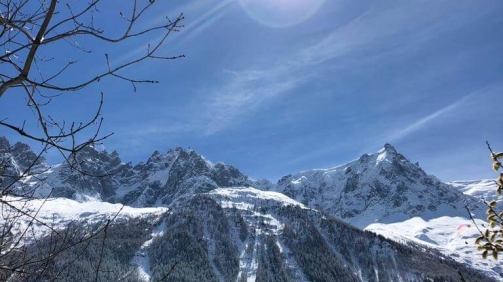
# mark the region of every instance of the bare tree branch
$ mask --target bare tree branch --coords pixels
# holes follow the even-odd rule
[[[100,177],[108,176],[108,172],[102,175],[94,175],[86,170],[86,161],[78,157],[80,152],[88,146],[95,145],[110,137],[114,133],[101,133],[104,120],[102,114],[104,93],[100,91],[95,111],[90,113],[89,118],[81,121],[72,121],[58,116],[56,112],[50,112],[48,105],[69,92],[75,92],[79,95],[89,95],[83,91],[89,86],[106,78],[119,80],[132,85],[132,90],[136,93],[140,84],[159,82],[153,79],[131,76],[124,71],[150,60],[167,61],[184,57],[182,54],[166,55],[163,51],[169,36],[181,29],[184,18],[182,12],[172,21],[167,16],[164,22],[145,27],[140,26],[149,16],[148,12],[153,10],[156,1],[130,0],[118,7],[129,7],[127,11],[115,11],[119,18],[101,23],[97,18],[100,13],[101,0],[76,1],[68,0],[1,0],[0,5],[0,103],[5,102],[4,95],[16,95],[24,99],[26,108],[31,115],[22,119],[16,116],[0,116],[0,126],[26,139],[42,145],[42,149],[23,170],[15,173],[10,172],[12,152],[0,150],[0,276],[5,272],[30,281],[56,281],[64,271],[48,272],[58,255],[70,251],[75,255],[63,265],[63,269],[70,267],[85,251],[93,240],[101,240],[102,251],[97,258],[94,280],[98,280],[106,267],[103,261],[104,249],[109,228],[123,208],[104,221],[95,229],[85,234],[57,227],[51,222],[39,217],[40,213],[52,194],[48,193],[35,207],[30,201],[37,197],[38,186],[27,183],[28,179],[42,178],[45,171],[35,168],[49,149],[59,153],[67,164],[81,176]],[[74,76],[72,80],[65,79],[67,75],[79,69],[80,57],[90,56],[93,51],[102,52],[103,60],[101,71],[96,70],[91,77]],[[145,43],[145,52],[118,63],[111,62],[114,49],[127,43],[154,38],[151,44]],[[111,21],[119,29],[117,34],[108,34],[104,28]],[[54,55],[54,50],[59,51],[59,46],[73,46],[68,53]],[[88,43],[98,43],[105,47],[99,50],[88,49]],[[44,230],[45,238],[37,238],[34,227]],[[164,277],[168,277],[176,265],[176,262]],[[48,242],[48,247],[42,247],[43,242]]]

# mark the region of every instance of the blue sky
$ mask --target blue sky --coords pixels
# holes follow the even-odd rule
[[[489,140],[495,148],[503,149],[502,123],[503,119],[503,2],[498,0],[476,1],[424,1],[224,0],[195,0],[191,1],[157,1],[145,25],[158,23],[166,16],[174,17],[184,11],[186,27],[169,39],[162,52],[170,55],[185,54],[186,58],[174,61],[151,61],[127,70],[124,74],[160,80],[160,84],[139,86],[134,94],[131,85],[117,80],[106,80],[83,90],[54,100],[46,111],[69,120],[85,120],[97,105],[100,91],[105,93],[103,133],[115,132],[105,144],[106,150],[117,150],[124,161],[145,161],[155,149],[163,152],[175,146],[191,147],[211,161],[233,164],[251,177],[275,180],[284,175],[308,169],[332,167],[358,158],[361,154],[375,152],[388,141],[407,157],[444,181],[495,177],[484,141]],[[107,51],[93,42],[84,42],[93,53],[65,78],[71,82],[103,68],[103,52],[111,52],[111,63],[119,63],[145,50],[150,38],[143,38]],[[0,115],[19,122],[29,118],[22,99],[11,93],[1,98]],[[102,9],[108,19],[116,18],[117,3]],[[3,127],[0,133],[14,141],[23,140]],[[105,25],[112,32],[119,28],[110,20]],[[53,162],[58,161],[57,153],[51,152],[46,157]]]

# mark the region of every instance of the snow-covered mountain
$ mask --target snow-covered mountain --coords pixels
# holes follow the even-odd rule
[[[213,164],[209,162],[193,150],[179,147],[170,150],[163,155],[156,150],[145,163],[140,163],[133,166],[132,163],[123,163],[116,151],[109,153],[105,151],[100,151],[90,145],[68,159],[71,161],[49,168],[37,175],[38,182],[32,183],[30,187],[36,187],[38,197],[63,197],[83,201],[94,199],[140,207],[146,207],[162,205],[166,206],[178,199],[209,191],[219,187],[252,186],[262,188],[273,185],[265,180],[254,180],[243,174],[236,168],[230,165],[219,163]],[[17,158],[11,158],[15,164]]]
[[[32,223],[28,220],[21,220],[13,221],[11,232],[13,236],[17,236],[27,229],[30,235],[23,238],[29,241],[35,239],[39,239],[52,232],[52,227],[56,230],[63,230],[72,223],[78,223],[93,224],[103,222],[105,219],[114,218],[119,221],[126,221],[133,218],[142,217],[159,217],[167,212],[167,208],[161,207],[137,208],[99,201],[87,201],[81,202],[66,198],[61,197],[55,198],[26,200],[13,197],[7,197],[2,199],[10,204],[3,206],[3,220],[8,220],[8,214],[17,215],[17,210],[21,209],[29,215],[34,216],[41,222],[48,223],[48,226]]]
[[[438,255],[435,251],[423,249],[414,245],[404,246],[371,233],[362,231],[316,210],[310,209],[280,193],[260,190],[247,187],[219,188],[206,193],[195,195],[189,200],[179,202],[173,208],[173,212],[166,221],[166,228],[163,236],[155,239],[151,246],[150,261],[155,264],[160,256],[170,258],[165,262],[168,266],[178,260],[189,269],[184,272],[194,273],[194,280],[205,281],[397,281],[460,280],[458,269],[469,281],[486,280],[466,268],[460,268],[455,261]],[[173,280],[183,277],[184,269],[175,270]],[[200,256],[188,256],[184,254],[200,249]]]
[[[336,274],[349,279],[336,281],[394,281],[400,277],[404,280],[422,281],[427,277],[448,277],[457,281],[459,275],[453,269],[462,267],[450,260],[445,267],[437,268],[423,261],[448,262],[445,258],[440,259],[435,249],[455,260],[482,270],[498,281],[500,269],[491,261],[482,261],[470,239],[476,235],[474,228],[467,227],[460,234],[459,226],[471,224],[464,206],[468,205],[479,223],[483,225],[483,206],[477,198],[463,194],[459,184],[457,189],[424,172],[417,164],[412,163],[387,143],[383,149],[374,154],[366,154],[348,164],[329,169],[307,171],[283,177],[277,184],[251,179],[232,166],[219,163],[213,164],[192,150],[178,147],[163,154],[156,151],[146,162],[137,164],[123,163],[117,152],[110,153],[87,147],[71,158],[72,162],[50,167],[44,163],[36,178],[20,181],[26,186],[35,190],[38,197],[59,197],[60,202],[76,200],[82,205],[99,206],[104,200],[107,204],[122,203],[131,209],[151,207],[156,219],[162,207],[170,207],[165,223],[142,235],[145,240],[127,264],[137,267],[139,277],[154,278],[170,268],[171,257],[159,254],[139,255],[152,250],[167,248],[164,253],[174,252],[172,256],[187,259],[184,253],[202,256],[204,261],[187,262],[184,267],[190,268],[192,264],[208,268],[201,277],[197,276],[194,280],[215,281],[259,281],[263,278],[270,281],[332,281]],[[336,270],[324,271],[312,265],[313,257],[303,256],[311,250],[316,250],[316,260],[337,265]],[[61,220],[71,218],[104,217],[98,210],[89,213],[60,215]],[[27,155],[25,147],[17,145],[25,150],[24,154],[4,154],[11,163],[10,167],[22,167],[17,161]],[[333,218],[339,218],[353,226],[380,234],[392,241],[356,229]],[[170,241],[187,243],[194,248],[181,250]],[[467,269],[462,271],[474,276],[476,282],[478,276]],[[357,245],[362,247],[354,247],[354,238],[360,238]],[[411,261],[404,253],[416,258]],[[366,259],[359,256],[365,253]]]
[[[460,274],[468,281],[487,281],[491,279],[480,272],[458,263],[434,250],[412,243],[400,244],[370,232],[363,231],[319,211],[311,209],[280,193],[246,187],[230,188],[219,188],[175,201],[169,211],[165,208],[140,208],[124,207],[116,223],[109,226],[108,231],[102,281],[111,281],[124,276],[126,281],[158,281],[176,264],[166,281],[427,281],[462,281]],[[58,198],[42,204],[42,200],[31,200],[29,205],[37,210],[40,204],[39,218],[56,223],[52,227],[63,229],[66,225],[92,225],[116,215],[121,205],[92,201],[80,203],[67,198]],[[58,273],[59,281],[74,281],[79,273],[92,273],[92,254],[101,248],[101,240],[91,243],[77,259],[75,265],[69,268],[62,268],[63,262],[72,256],[72,250],[66,251],[55,258],[54,266],[48,269],[46,274]],[[28,227],[38,237],[36,249],[44,249],[42,226],[25,226],[21,224],[15,228],[15,233]],[[35,263],[29,267],[38,268]],[[10,277],[15,280],[16,274]]]
[[[308,206],[328,213],[333,216],[340,218],[359,228],[364,228],[373,223],[387,223],[400,222],[418,216],[424,219],[432,219],[440,215],[463,216],[467,215],[464,207],[467,203],[477,214],[483,218],[479,208],[481,204],[475,199],[470,197],[442,182],[435,177],[424,172],[419,165],[411,162],[401,154],[390,144],[386,144],[383,149],[374,154],[364,154],[358,160],[333,168],[307,171],[283,177],[274,189]]]
[[[359,228],[377,233],[398,242],[413,242],[436,249],[456,260],[491,273],[497,279],[503,268],[495,261],[482,259],[473,245],[473,238],[480,236],[470,218],[465,206],[469,207],[479,226],[486,224],[485,206],[481,201],[481,196],[495,198],[495,188],[490,181],[455,182],[448,184],[442,182],[437,178],[424,172],[418,164],[413,163],[401,154],[390,144],[386,144],[383,149],[374,154],[365,154],[350,163],[333,168],[307,171],[283,177],[274,189],[312,208],[323,211]]]
[[[169,205],[175,200],[191,196],[197,193],[204,193],[219,187],[252,186],[256,187],[269,184],[266,182],[262,182],[251,179],[242,173],[236,168],[230,165],[219,163],[213,165],[193,150],[178,147],[169,151],[165,154],[161,154],[156,151],[148,160],[145,164],[141,163],[134,167],[133,171],[136,175],[136,180],[129,185],[125,185],[117,189],[115,200],[123,203],[136,206]]]

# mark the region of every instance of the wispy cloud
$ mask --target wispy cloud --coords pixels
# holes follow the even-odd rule
[[[252,115],[264,104],[293,89],[301,82],[301,78],[294,75],[291,70],[271,69],[260,71],[230,72],[230,82],[214,90],[208,97],[205,102],[205,107],[202,117],[203,121],[204,133],[208,135],[215,133],[240,122],[242,117]],[[285,77],[287,73],[290,77]]]
[[[393,142],[405,138],[414,133],[429,126],[433,122],[441,118],[442,118],[443,122],[448,114],[455,119],[459,119],[463,117],[463,113],[461,113],[454,115],[452,113],[459,111],[472,100],[476,97],[479,97],[485,95],[493,95],[495,91],[499,91],[501,88],[501,83],[497,83],[485,87],[477,91],[467,94],[459,99],[448,105],[434,112],[429,114],[397,131],[386,137],[386,141]]]
[[[358,16],[347,23],[338,27],[322,40],[301,52],[301,58],[303,63],[319,64],[331,59],[343,56],[363,50],[369,50],[373,55],[386,54],[391,50],[397,53],[407,51],[405,46],[417,48],[422,43],[427,41],[436,36],[441,36],[443,32],[449,31],[465,25],[471,21],[480,19],[485,17],[487,11],[482,9],[469,13],[462,21],[456,13],[445,13],[453,8],[451,3],[444,2],[428,3],[421,3],[407,1],[399,2],[394,1],[392,6],[379,7],[380,3],[376,3]],[[466,7],[462,4],[455,8],[462,10]],[[388,48],[381,48],[384,44]],[[373,48],[380,45],[379,49]]]
[[[336,58],[342,58],[351,55],[360,48],[370,48],[379,44],[380,39],[392,36],[411,28],[411,24],[397,24],[403,21],[408,22],[404,19],[409,13],[403,10],[411,8],[406,5],[401,5],[383,13],[374,13],[367,11],[350,21],[338,27],[327,36],[315,43],[291,55],[274,67],[251,69],[246,69],[242,71],[234,71],[226,82],[205,92],[206,101],[199,117],[201,126],[205,134],[212,134],[241,123],[254,112],[265,106],[279,95],[291,92],[306,81],[309,76],[315,76],[319,73],[324,71],[323,63]],[[341,63],[340,67],[344,67]]]
[[[403,45],[399,45],[397,41],[410,45],[427,40],[441,29],[438,24],[439,19],[445,20],[444,24],[453,25],[439,7],[439,11],[429,12],[431,7],[405,2],[388,7],[378,7],[379,12],[374,11],[374,8],[370,8],[346,23],[340,25],[325,37],[298,51],[291,52],[285,49],[284,59],[269,65],[222,72],[221,81],[199,92],[201,98],[191,106],[192,111],[187,116],[189,127],[205,135],[211,135],[241,124],[251,118],[259,111],[278,98],[294,93],[297,88],[303,85],[311,78],[323,72],[329,67],[347,68],[350,63],[369,60],[368,55],[378,56],[395,52],[403,52]],[[202,15],[189,26],[188,39],[211,27],[218,18],[224,15],[227,7],[235,1],[228,0],[220,3]],[[397,134],[397,138],[414,130],[442,113],[438,112]],[[339,59],[336,64],[328,61]],[[415,30],[422,30],[419,35]],[[369,51],[360,53],[363,49]],[[410,17],[418,20],[411,21]],[[429,17],[422,17],[426,13]]]
[[[207,12],[195,19],[194,21],[187,24],[185,32],[187,32],[187,36],[185,36],[179,44],[183,43],[183,42],[191,39],[198,35],[209,28],[219,19],[225,14],[233,1],[234,0],[226,0],[221,2]]]
[[[414,132],[419,130],[423,128],[429,124],[432,121],[451,111],[455,110],[457,108],[467,100],[471,95],[470,94],[445,107],[426,116],[417,121],[394,133],[387,138],[391,142],[396,141],[405,137],[406,137]]]

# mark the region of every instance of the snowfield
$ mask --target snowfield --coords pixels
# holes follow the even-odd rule
[[[81,202],[64,198],[59,198],[37,199],[28,201],[13,197],[4,197],[2,207],[2,216],[0,220],[7,222],[14,216],[17,215],[16,209],[20,209],[27,211],[27,215],[21,217],[14,225],[13,234],[21,234],[28,229],[29,235],[26,239],[34,239],[49,233],[51,231],[47,226],[56,230],[61,230],[67,227],[69,223],[79,221],[89,224],[103,222],[109,219],[113,219],[117,220],[154,215],[159,216],[169,210],[165,207],[137,208],[116,204],[99,201],[93,201]],[[36,222],[31,221],[32,216],[37,218]]]
[[[364,229],[373,232],[395,241],[405,243],[409,241],[422,244],[426,246],[440,250],[441,252],[457,261],[470,265],[474,268],[482,270],[490,274],[496,280],[503,281],[499,274],[503,271],[500,261],[496,261],[490,258],[486,260],[481,258],[481,254],[474,245],[474,241],[480,234],[470,219],[459,217],[442,216],[434,219],[426,220],[419,217],[415,217],[402,222],[388,224],[376,223],[370,225]],[[476,223],[482,228],[483,225],[487,226],[486,222],[482,220],[476,219]]]

